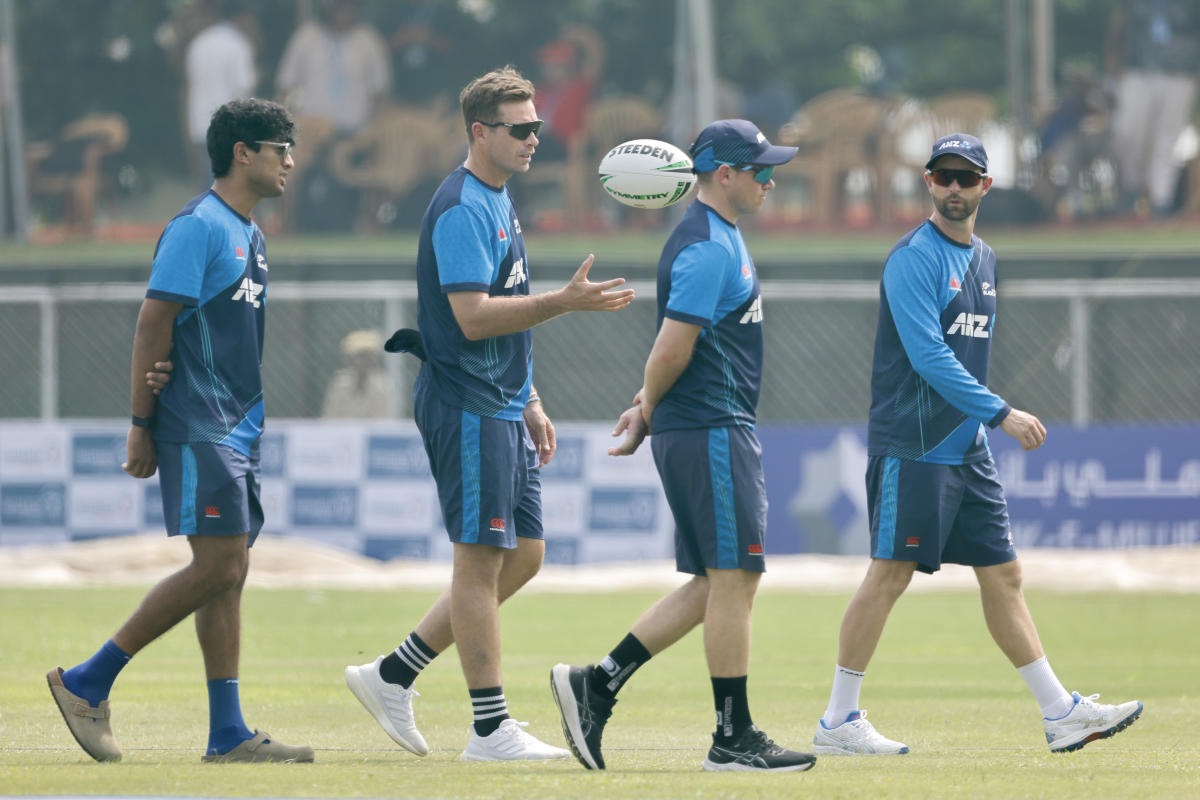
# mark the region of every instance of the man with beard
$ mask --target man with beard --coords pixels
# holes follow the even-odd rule
[[[891,610],[917,570],[932,574],[945,562],[974,567],[989,633],[1028,685],[1041,709],[1046,738],[1052,752],[1070,752],[1129,727],[1143,710],[1139,700],[1111,706],[1066,690],[1050,668],[1021,589],[1021,568],[1013,547],[1006,502],[987,442],[986,429],[998,427],[1031,451],[1044,443],[1047,431],[1036,416],[1013,408],[986,387],[991,339],[996,313],[996,256],[973,232],[979,204],[992,185],[986,152],[977,137],[955,132],[936,141],[924,175],[935,209],[927,221],[903,237],[889,254],[882,275],[869,421],[867,482],[872,560],[867,573],[844,615],[840,631],[838,660],[829,705],[813,736],[816,754],[907,754],[908,746],[878,734],[859,705],[859,693],[865,672]]]

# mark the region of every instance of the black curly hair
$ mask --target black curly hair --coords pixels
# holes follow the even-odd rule
[[[256,151],[260,148],[259,141],[270,141],[294,143],[295,124],[290,114],[282,105],[271,101],[255,98],[232,100],[217,108],[212,117],[206,134],[206,146],[214,177],[221,178],[228,174],[232,163],[234,145],[239,141]]]

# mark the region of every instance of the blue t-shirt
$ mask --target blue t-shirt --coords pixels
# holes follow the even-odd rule
[[[184,305],[176,319],[170,359],[175,367],[170,381],[158,398],[154,430],[156,440],[179,443],[196,442],[221,443],[248,455],[263,431],[264,415],[261,370],[268,268],[263,234],[253,221],[238,214],[215,193],[211,190],[191,200],[167,225],[156,246],[146,297]]]
[[[507,186],[497,189],[482,182],[464,167],[457,168],[443,181],[422,218],[417,261],[418,325],[427,357],[414,391],[430,391],[443,402],[478,415],[520,421],[529,395],[532,371],[532,334],[529,330],[473,341],[466,338],[452,312],[447,293],[463,291],[485,292],[494,297],[530,294],[524,241]]]
[[[654,410],[651,429],[654,433],[672,430],[735,426],[754,427],[761,383],[763,356],[762,308],[757,274],[739,229],[698,199],[691,204],[667,241],[659,261],[657,282],[658,328],[664,317],[702,327],[689,364]]]
[[[872,394],[868,433],[868,453],[916,461],[955,465],[979,462],[989,457],[985,427],[999,424],[1012,408],[986,387],[996,311],[996,260],[993,250],[975,235],[968,246],[948,238],[929,220],[904,236],[891,251],[884,266],[871,386]]]

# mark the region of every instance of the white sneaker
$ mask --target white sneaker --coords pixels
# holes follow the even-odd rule
[[[1080,749],[1090,742],[1111,736],[1132,725],[1143,710],[1143,703],[1133,700],[1115,706],[1093,702],[1100,696],[1096,694],[1083,698],[1076,692],[1072,692],[1075,704],[1067,714],[1060,718],[1043,720],[1046,738],[1052,752],[1070,752]]]
[[[865,710],[856,710],[848,715],[844,722],[832,728],[826,727],[823,719],[819,721],[813,741],[815,754],[834,755],[890,755],[905,754],[909,752],[908,745],[888,739],[878,732],[866,718],[867,714]]]
[[[380,656],[374,663],[357,666],[348,666],[345,670],[345,680],[350,690],[391,738],[402,747],[418,756],[426,756],[431,750],[416,727],[412,707],[412,698],[420,694],[414,689],[406,689],[398,685],[385,682],[380,675],[380,666],[385,656]]]
[[[568,750],[545,744],[523,730],[528,724],[509,718],[501,722],[499,727],[490,735],[483,737],[476,734],[472,725],[470,739],[466,748],[459,758],[468,761],[494,761],[543,760],[567,758],[571,755]]]

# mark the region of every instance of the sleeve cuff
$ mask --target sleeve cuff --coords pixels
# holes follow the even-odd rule
[[[1001,424],[1004,420],[1011,412],[1012,408],[1009,404],[1005,403],[1001,409],[990,421],[986,423],[989,428],[994,428]]]

